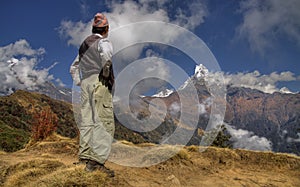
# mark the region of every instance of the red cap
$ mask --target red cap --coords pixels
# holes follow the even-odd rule
[[[94,16],[93,27],[104,27],[109,25],[108,22],[108,21],[105,15],[101,13],[98,13]]]

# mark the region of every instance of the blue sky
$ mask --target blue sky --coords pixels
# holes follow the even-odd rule
[[[1,90],[14,86],[18,88],[30,87],[34,88],[37,84],[41,84],[46,80],[50,80],[58,84],[72,87],[72,80],[68,70],[77,52],[79,44],[90,32],[90,22],[95,12],[102,12],[106,13],[113,29],[123,25],[139,21],[164,21],[179,25],[191,31],[203,40],[215,56],[228,82],[234,85],[241,85],[253,88],[257,88],[270,93],[285,86],[293,92],[300,91],[300,11],[300,0],[267,0],[263,1],[255,0],[193,0],[189,1],[171,0],[102,1],[86,0],[63,1],[55,0],[48,1],[18,0],[3,0],[0,9],[1,28],[0,33],[0,78],[2,82]],[[194,67],[184,67],[191,75]],[[33,80],[27,80],[29,77],[40,77]],[[182,66],[186,66],[184,62],[176,62]]]

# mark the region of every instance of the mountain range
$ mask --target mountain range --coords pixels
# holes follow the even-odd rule
[[[231,145],[235,148],[239,148],[264,151],[269,150],[277,152],[284,152],[300,154],[300,94],[283,92],[265,93],[259,90],[241,87],[235,87],[228,85],[226,87],[226,109],[223,124],[226,128],[226,133],[230,134]],[[205,130],[211,116],[211,109],[214,98],[207,86],[207,76],[210,72],[202,65],[198,65],[195,70],[195,74],[191,77],[176,91],[168,89],[152,96],[148,96],[138,97],[131,99],[130,110],[120,101],[115,103],[115,112],[119,119],[131,129],[136,129],[145,139],[155,143],[160,143],[166,141],[177,129],[182,129],[182,136],[193,134],[187,144],[200,145],[203,134],[199,133]],[[155,121],[161,121],[161,125],[156,128],[150,126],[148,129],[141,129],[141,124],[145,123],[149,123],[149,119]],[[196,88],[199,101],[199,105],[195,106],[192,93],[191,88]],[[165,107],[163,105],[167,108],[164,119],[158,115],[151,116],[151,113],[159,114],[159,110]],[[191,110],[188,112],[187,110],[182,113],[182,97]],[[184,124],[180,124],[180,117],[183,115],[192,118]],[[195,109],[199,111],[200,117],[196,119],[192,117]],[[133,119],[132,115],[136,116],[139,121]],[[193,126],[188,123],[196,123],[198,126]],[[184,140],[178,140],[180,143]]]
[[[201,141],[202,136],[201,132],[205,129],[209,121],[212,103],[212,96],[205,83],[208,70],[203,66],[197,66],[194,75],[187,80],[177,91],[167,90],[153,96],[133,97],[130,101],[130,109],[124,107],[122,101],[118,101],[114,102],[116,121],[116,139],[124,139],[136,143],[148,142],[161,143],[167,140],[178,128],[182,129],[183,136],[185,133],[193,135],[187,143],[189,145],[198,145]],[[224,117],[224,125],[227,133],[231,136],[230,141],[234,148],[238,148],[260,150],[271,150],[277,152],[284,152],[300,154],[300,93],[288,93],[276,92],[272,94],[266,93],[253,89],[241,87],[233,87],[229,85],[226,88],[226,111]],[[1,109],[0,114],[1,118],[0,123],[2,131],[0,133],[3,140],[1,144],[1,149],[13,151],[22,147],[21,142],[29,141],[32,115],[29,108],[34,104],[42,107],[49,106],[59,119],[57,132],[62,135],[69,137],[75,137],[78,135],[71,102],[72,100],[71,89],[58,87],[51,83],[48,83],[38,89],[39,93],[19,90],[11,95],[0,97]],[[183,124],[180,120],[181,115],[190,116],[192,112],[181,113],[180,96],[188,99],[184,100],[189,103],[190,91],[190,86],[195,87],[198,95],[199,105],[197,109],[200,115],[196,120],[196,128],[190,128],[188,124]],[[160,122],[157,126],[148,127],[144,130],[134,124],[139,121],[136,125],[146,123],[151,115],[151,112],[156,114],[152,116],[153,120]],[[166,106],[166,112],[164,116],[158,115],[160,108]],[[12,134],[22,140],[18,144],[18,141],[11,141]],[[133,113],[136,119],[131,118]]]

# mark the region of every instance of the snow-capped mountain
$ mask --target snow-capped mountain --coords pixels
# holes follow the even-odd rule
[[[164,90],[154,95],[151,96],[153,97],[168,97],[170,95],[175,91],[171,89],[167,89],[165,90]]]
[[[68,102],[72,102],[72,90],[69,88],[57,86],[54,84],[50,82],[47,82],[43,85],[38,86],[38,89],[36,90],[35,91],[46,95],[52,98],[59,100],[67,101]]]
[[[289,94],[298,94],[296,93],[291,91],[286,87],[282,87],[279,91],[280,93]]]
[[[197,65],[195,69],[194,77],[198,79],[196,80],[202,80],[202,79],[206,80],[207,77],[209,72],[207,68],[202,64],[198,65]]]
[[[209,76],[209,70],[202,64],[198,64],[200,65],[196,65],[194,73],[194,75],[193,75],[184,82],[178,89],[179,90],[183,90],[190,84],[194,84],[195,81],[199,83],[198,84],[204,85],[207,80],[208,74]],[[167,97],[171,95],[174,91],[175,90],[170,89],[166,89],[152,96],[153,97]]]

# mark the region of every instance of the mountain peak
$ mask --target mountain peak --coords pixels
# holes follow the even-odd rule
[[[166,89],[152,96],[153,97],[167,97],[173,93],[175,91],[171,89]]]
[[[207,68],[202,64],[198,64],[200,65],[196,65],[194,76],[195,77],[199,80],[203,79],[207,79],[205,78],[207,77],[209,72]]]
[[[194,73],[194,75],[192,75],[189,79],[185,81],[183,85],[178,89],[181,90],[182,90],[186,88],[190,83],[194,84],[195,83],[194,81],[198,82],[201,84],[199,85],[204,85],[207,80],[206,80],[208,76],[209,72],[209,70],[202,64],[198,64],[200,65],[196,65]]]

